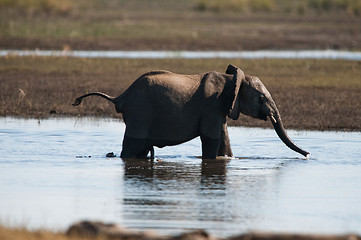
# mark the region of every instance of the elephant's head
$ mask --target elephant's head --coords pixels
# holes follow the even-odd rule
[[[270,119],[276,132],[280,138],[288,147],[306,157],[310,154],[308,152],[303,150],[297,146],[291,141],[287,135],[282,122],[280,114],[275,103],[270,94],[266,88],[261,81],[257,77],[245,75],[239,68],[232,65],[229,65],[226,72],[228,74],[232,74],[236,83],[236,89],[239,88],[238,93],[235,97],[235,100],[229,113],[228,116],[234,120],[238,119],[240,113],[256,118],[264,120]]]

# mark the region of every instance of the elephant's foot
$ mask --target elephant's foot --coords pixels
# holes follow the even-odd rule
[[[228,142],[223,142],[221,141],[218,151],[218,152],[217,156],[220,157],[233,157],[233,153],[230,147],[229,142],[227,143]]]

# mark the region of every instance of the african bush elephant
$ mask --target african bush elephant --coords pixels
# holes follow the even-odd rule
[[[242,70],[235,66],[229,65],[225,74],[217,72],[211,72],[195,75],[181,75],[166,71],[152,71],[141,76],[123,93],[117,97],[112,97],[100,92],[94,92],[78,97],[73,105],[76,106],[80,104],[83,98],[93,95],[100,96],[114,103],[117,112],[122,113],[126,128],[123,141],[122,158],[147,158],[149,151],[154,156],[154,146],[161,147],[180,144],[199,136],[202,143],[202,159],[213,159],[219,156],[233,156],[228,135],[226,117],[236,120],[241,113],[260,119],[265,120],[269,117],[278,135],[285,144],[293,150],[305,156],[310,154],[295,145],[286,134],[276,105],[267,89],[257,77],[245,75]]]

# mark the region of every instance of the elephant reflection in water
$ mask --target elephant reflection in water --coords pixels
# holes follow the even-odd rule
[[[226,117],[236,120],[240,113],[256,118],[264,120],[270,119],[280,139],[291,149],[307,157],[309,153],[296,146],[288,137],[283,126],[280,114],[270,94],[263,84],[257,77],[245,75],[241,69],[230,64],[225,73],[211,72],[194,75],[183,75],[165,71],[155,71],[144,74],[140,77],[123,93],[117,97],[112,97],[100,92],[89,93],[79,97],[75,101],[74,106],[79,105],[85,97],[93,95],[100,96],[114,103],[117,112],[122,113],[126,128],[123,140],[122,158],[146,158],[150,152],[154,158],[154,146],[162,148],[183,143],[199,136],[202,143],[202,159],[214,159],[218,156],[233,156],[228,135]]]
[[[123,220],[131,222],[133,227],[142,228],[148,224],[155,224],[161,228],[170,228],[178,226],[180,222],[187,222],[189,229],[202,227],[206,223],[215,223],[236,224],[235,222],[257,221],[264,217],[263,212],[264,205],[262,201],[267,198],[270,193],[274,192],[273,185],[277,178],[283,163],[279,167],[261,168],[245,169],[241,170],[233,165],[234,160],[227,159],[207,160],[200,160],[196,159],[183,161],[164,160],[160,161],[155,160],[123,159],[124,171],[122,188],[123,192],[122,197],[123,209]]]
[[[153,159],[123,159],[124,167],[124,176],[128,179],[135,178],[139,179],[143,181],[151,181],[155,178],[162,181],[184,179],[188,177],[189,173],[184,169],[182,169],[188,165],[174,163],[164,162],[161,160],[157,160],[155,163]],[[201,165],[201,178],[207,181],[211,181],[214,179],[225,181],[226,171],[226,165],[229,160],[225,159],[221,159],[213,160],[203,159]],[[175,171],[178,167],[183,171]],[[197,172],[193,169],[190,169],[191,172]]]
[[[128,221],[133,222],[133,226],[141,228],[149,220],[153,224],[159,221],[161,226],[166,227],[174,221],[192,221],[201,217],[199,213],[205,211],[204,206],[200,204],[210,196],[202,196],[206,193],[209,194],[212,189],[223,191],[226,185],[226,160],[200,160],[196,159],[194,164],[185,163],[182,161],[173,161],[146,159],[148,160],[136,159],[123,159],[124,168],[123,183],[123,197],[122,201],[124,206],[123,218]],[[218,203],[218,209],[212,209],[211,212],[219,211],[222,204]],[[213,205],[213,198],[209,199]],[[166,221],[170,217],[173,219]],[[202,165],[198,162],[202,161]]]

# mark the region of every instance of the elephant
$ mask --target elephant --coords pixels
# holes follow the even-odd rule
[[[94,95],[99,96],[114,103],[116,111],[122,114],[126,126],[121,153],[121,158],[147,158],[148,154],[154,157],[154,146],[161,148],[183,143],[200,136],[203,159],[214,159],[218,156],[233,157],[227,127],[227,116],[236,121],[241,113],[262,120],[270,119],[276,132],[282,141],[291,149],[307,157],[309,153],[296,146],[288,137],[282,123],[281,117],[276,105],[267,89],[257,77],[247,75],[239,68],[233,65],[229,65],[225,73],[215,72],[214,71],[201,74],[189,75],[178,74],[167,71],[152,71],[144,74],[132,83],[130,87],[116,98],[100,92],[93,92],[77,97],[72,106],[78,106],[85,97]]]

